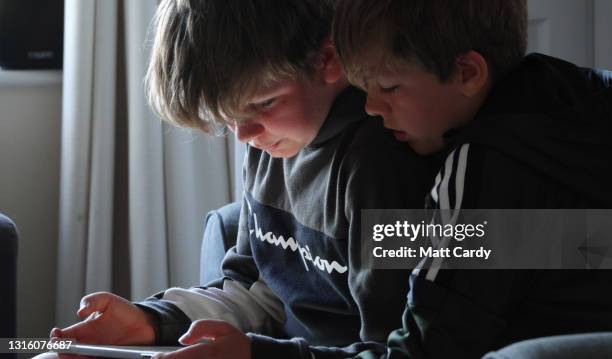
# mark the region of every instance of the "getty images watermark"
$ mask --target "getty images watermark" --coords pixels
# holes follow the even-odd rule
[[[443,262],[443,268],[466,269],[612,269],[612,250],[608,250],[612,241],[612,210],[435,210],[362,210],[362,259],[364,264],[376,269],[407,269],[427,265],[429,259],[441,258]]]
[[[402,221],[396,220],[394,224],[375,224],[373,227],[372,239],[376,242],[380,242],[387,238],[401,238],[411,242],[419,240],[424,240],[426,245],[408,246],[402,246],[392,249],[385,249],[381,246],[374,247],[372,251],[372,255],[377,258],[413,258],[434,257],[449,258],[453,257],[470,258],[482,257],[488,259],[492,250],[481,246],[477,249],[465,249],[461,246],[447,247],[436,247],[428,245],[431,240],[437,238],[450,238],[458,242],[468,239],[478,238],[482,239],[485,235],[485,228],[488,221],[478,224],[446,224],[426,223],[424,220],[417,224],[408,222],[407,220]]]

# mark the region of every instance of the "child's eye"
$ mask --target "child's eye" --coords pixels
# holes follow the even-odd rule
[[[393,86],[378,86],[380,87],[380,91],[384,93],[391,93],[398,89],[399,87],[399,85],[395,85]]]
[[[276,98],[272,98],[256,104],[257,107],[261,109],[267,109],[272,107],[276,100]]]

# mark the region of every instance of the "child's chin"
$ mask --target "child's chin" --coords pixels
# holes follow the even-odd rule
[[[301,148],[296,149],[292,149],[282,148],[283,149],[267,150],[264,152],[268,153],[271,157],[276,158],[291,158],[295,156],[299,152]]]

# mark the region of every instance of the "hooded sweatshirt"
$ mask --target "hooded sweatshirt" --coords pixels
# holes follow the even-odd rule
[[[253,147],[248,147],[244,165],[244,196],[236,246],[228,251],[222,265],[224,277],[204,288],[171,288],[137,305],[155,314],[159,322],[156,344],[173,344],[188,329],[191,322],[200,319],[221,319],[250,334],[252,358],[310,358],[313,350],[329,358],[351,356],[366,348],[382,348],[389,333],[400,325],[410,270],[373,270],[361,261],[361,210],[369,208],[422,208],[425,196],[437,169],[436,158],[420,158],[403,143],[396,141],[379,118],[369,118],[364,111],[365,95],[351,86],[337,97],[315,140],[292,158],[275,158]]]

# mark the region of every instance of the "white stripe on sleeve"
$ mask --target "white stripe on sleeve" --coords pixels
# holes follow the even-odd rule
[[[463,196],[465,181],[465,175],[467,167],[469,144],[464,144],[460,149],[456,172],[454,173],[455,191],[455,205],[453,209],[450,208],[450,201],[449,184],[454,161],[455,150],[448,156],[445,165],[445,174],[440,186],[440,207],[441,211],[442,225],[449,224],[454,225],[460,212]],[[441,256],[433,259],[431,266],[428,270],[426,275],[426,279],[434,282],[441,267],[443,259]],[[451,237],[446,237],[439,241],[437,248],[447,248]],[[449,218],[448,212],[452,212],[452,218]]]

